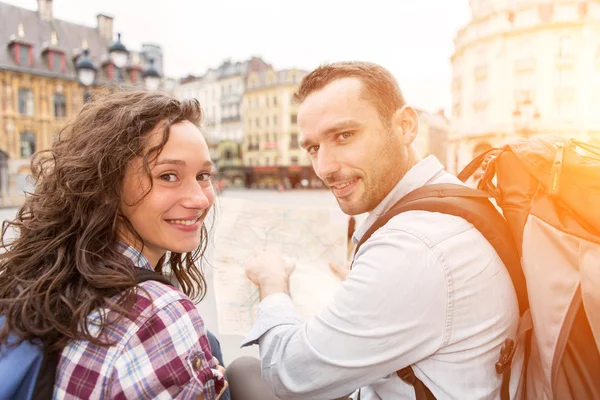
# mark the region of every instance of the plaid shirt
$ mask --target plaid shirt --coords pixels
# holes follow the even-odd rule
[[[194,399],[203,393],[205,400],[214,400],[225,384],[216,368],[204,328],[203,321],[193,303],[180,291],[156,281],[148,281],[138,285],[148,291],[138,290],[133,310],[134,319],[124,318],[106,328],[106,338],[115,345],[108,347],[95,345],[87,341],[72,341],[63,351],[60,358],[55,382],[54,399],[172,399]],[[122,244],[121,249],[138,267],[152,269],[147,260],[134,248]],[[95,323],[103,310],[92,314],[87,321],[91,333],[99,331]]]

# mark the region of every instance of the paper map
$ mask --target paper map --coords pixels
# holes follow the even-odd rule
[[[331,300],[335,291],[341,282],[330,270],[329,261],[344,264],[346,251],[347,217],[337,208],[319,208],[306,206],[260,203],[239,199],[223,198],[218,211],[214,247],[214,284],[220,333],[245,336],[251,328],[256,318],[257,306],[260,300],[258,288],[246,278],[244,267],[247,261],[253,258],[255,249],[265,246],[278,250],[285,258],[295,262],[296,266],[290,280],[290,292],[297,311],[304,318],[314,315],[323,309]]]

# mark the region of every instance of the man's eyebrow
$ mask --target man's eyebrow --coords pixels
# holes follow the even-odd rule
[[[355,130],[361,127],[361,124],[357,121],[353,119],[348,119],[350,120],[345,120],[338,123],[328,128],[319,135],[324,136],[329,136],[343,131],[350,130]],[[312,144],[311,140],[305,139],[301,141],[301,147],[306,148]]]

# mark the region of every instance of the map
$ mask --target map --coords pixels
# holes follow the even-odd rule
[[[250,330],[256,319],[257,307],[260,300],[258,288],[246,278],[244,268],[248,260],[252,259],[256,248],[268,247],[279,251],[286,259],[295,263],[296,267],[290,279],[290,293],[298,313],[304,318],[314,315],[323,309],[332,299],[335,291],[341,282],[332,272],[329,266],[330,261],[340,264],[344,263],[346,253],[347,217],[337,208],[321,208],[306,206],[259,203],[241,199],[223,198],[217,210],[218,225],[215,233],[214,254],[214,282],[219,328],[219,333],[245,336]]]

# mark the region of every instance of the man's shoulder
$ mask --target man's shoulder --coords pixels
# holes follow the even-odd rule
[[[434,247],[443,242],[451,238],[462,235],[466,235],[475,230],[473,225],[463,218],[448,214],[418,210],[401,213],[395,216],[382,228],[374,235],[386,235],[394,232],[408,234],[416,237],[420,239],[430,247]]]

